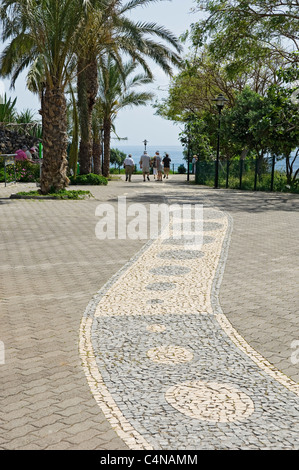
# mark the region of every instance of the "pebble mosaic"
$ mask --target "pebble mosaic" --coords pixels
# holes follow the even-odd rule
[[[207,207],[204,211],[203,231],[209,231],[209,239],[204,236],[201,250],[193,250],[187,245],[181,249],[173,249],[172,245],[180,245],[174,240],[160,238],[151,242],[92,299],[82,320],[80,334],[80,352],[85,373],[95,399],[114,429],[131,449],[298,449],[299,415],[299,387],[281,374],[254,352],[230,325],[221,311],[218,298],[218,293],[229,245],[232,222],[228,214]],[[173,223],[170,230],[177,230]]]

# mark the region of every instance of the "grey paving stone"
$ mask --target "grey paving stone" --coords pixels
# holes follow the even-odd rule
[[[226,212],[233,218],[230,246],[220,289],[220,304],[224,313],[236,329],[258,352],[295,381],[299,381],[298,364],[291,363],[292,341],[299,340],[298,323],[298,269],[299,197],[295,196],[206,189],[186,186],[180,178],[170,180],[158,191],[152,181],[146,188],[137,177],[133,183],[113,182],[102,188],[90,188],[96,199],[88,201],[23,201],[6,199],[15,188],[0,186],[0,257],[0,302],[1,322],[0,339],[5,345],[5,364],[0,366],[1,386],[0,449],[41,449],[62,448],[127,449],[126,445],[112,429],[92,397],[78,355],[78,331],[83,313],[92,296],[144,245],[145,240],[99,240],[95,238],[96,208],[100,202],[109,202],[117,209],[117,197],[126,193],[129,202],[162,202],[165,195],[175,202],[203,203],[206,210],[205,231],[219,227]],[[198,448],[219,448],[219,442],[225,448],[294,448],[292,419],[297,419],[293,399],[287,392],[281,391],[282,406],[288,418],[284,421],[277,418],[281,405],[276,404],[277,396],[271,384],[257,392],[255,383],[246,387],[258,396],[255,404],[260,421],[259,434],[255,435],[256,421],[252,421],[249,428],[240,427],[239,439],[232,435],[230,425],[224,430],[211,426],[209,430],[209,443],[204,439],[196,441]],[[180,420],[178,429],[172,429],[169,421],[164,424],[161,445],[173,448],[181,433],[188,431],[190,437],[185,440],[186,448],[192,448],[196,433],[192,432],[188,423]],[[147,405],[139,409],[140,419],[147,415],[148,428],[144,435],[149,440],[157,417],[151,415],[153,395],[149,394]],[[203,348],[201,362],[216,366],[217,349],[211,353]],[[140,400],[144,393],[129,379],[125,387]],[[165,377],[158,367],[156,379],[161,385]],[[264,396],[266,390],[274,408],[270,411]],[[252,372],[250,367],[242,369],[244,379]],[[201,336],[199,329],[195,329],[202,341],[201,347],[206,345],[206,338]],[[113,383],[117,390],[122,383],[118,376]],[[137,382],[148,369],[142,365]],[[18,185],[18,190],[35,188],[30,185]],[[261,420],[262,410],[267,411],[267,421]],[[181,328],[177,328],[175,338],[181,338]],[[225,373],[215,370],[221,379],[225,380]],[[190,318],[189,330],[197,326]],[[233,358],[227,350],[228,363],[232,363]],[[69,426],[76,426],[73,433],[68,432]],[[136,426],[141,427],[137,412]],[[125,408],[128,417],[132,410]],[[158,399],[157,409],[162,409]],[[265,438],[260,438],[263,428]],[[190,373],[186,378],[196,377]]]

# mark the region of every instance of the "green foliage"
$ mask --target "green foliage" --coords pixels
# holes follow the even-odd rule
[[[292,185],[288,184],[287,175],[283,172],[275,169],[273,183],[273,192],[295,193],[299,194],[299,180],[296,180]],[[198,172],[196,176],[196,183],[199,184],[213,187],[215,182],[214,180],[215,170],[215,162],[199,162]],[[243,163],[242,182],[241,189],[244,190],[253,191],[255,187],[255,159],[250,158],[246,158]],[[230,161],[228,183],[228,188],[233,189],[240,189],[240,159],[238,158]],[[270,165],[265,165],[261,173],[257,175],[256,184],[256,191],[271,191],[271,181],[272,177]],[[227,169],[226,162],[220,162],[219,175],[219,187],[225,188],[227,183]]]
[[[16,103],[17,99],[16,97],[13,101],[10,97],[8,100],[6,93],[5,94],[0,101],[0,122],[7,123],[15,122],[17,114],[16,111]]]
[[[101,104],[101,112],[104,118],[111,120],[113,122],[120,110],[129,107],[140,106],[144,106],[155,96],[149,92],[138,92],[134,90],[142,85],[143,86],[152,82],[152,79],[148,73],[142,74],[138,73],[133,76],[138,66],[133,60],[121,65],[115,61],[112,55],[101,59],[99,70],[99,88],[98,99]]]
[[[101,175],[94,174],[90,173],[91,174],[81,175],[77,175],[76,177],[72,176],[70,178],[71,184],[76,185],[107,185],[108,183],[108,179]]]
[[[25,161],[16,161],[16,181],[21,182],[35,182],[39,180],[40,176],[40,164],[33,164],[29,162]],[[12,164],[6,167],[7,182],[14,181],[14,168]],[[1,155],[0,158],[0,182],[5,182],[4,174],[4,170],[3,165],[1,161]]]
[[[194,154],[196,154],[200,160],[209,159],[211,155],[212,151],[212,147],[211,143],[212,137],[214,133],[210,126],[211,116],[209,116],[205,113],[203,113],[201,118],[194,115],[190,115],[188,119],[185,123],[185,129],[180,134],[180,140],[182,144],[186,147],[185,154],[187,155],[189,150],[191,159]],[[187,156],[183,157],[187,160]]]
[[[112,148],[110,151],[110,163],[113,164],[117,165],[118,167],[122,166],[124,161],[126,157],[126,154],[118,149],[116,149]]]
[[[187,170],[186,169],[184,165],[183,164],[178,166],[178,170],[177,170],[179,174],[185,174]]]
[[[279,57],[283,56],[286,61],[290,63],[297,59],[295,55],[298,50],[298,2],[291,0],[247,0],[238,0],[234,1],[220,0],[209,1],[205,0],[197,0],[198,6],[206,12],[205,18],[192,26],[192,41],[197,47],[209,42],[209,49],[214,56],[221,59],[226,58],[232,63],[240,61],[248,63],[258,57],[262,59],[269,57]]]
[[[26,109],[25,109],[21,112],[17,114],[16,118],[16,122],[19,123],[32,123],[34,120],[34,115],[33,111],[28,108]]]
[[[51,198],[58,199],[64,199],[79,200],[88,198],[93,196],[90,192],[91,191],[75,190],[69,190],[63,189],[65,190],[56,191],[52,188],[47,195],[42,195],[40,191],[39,190],[35,191],[29,191],[19,192],[18,191],[17,196],[23,197],[21,196],[43,199]]]

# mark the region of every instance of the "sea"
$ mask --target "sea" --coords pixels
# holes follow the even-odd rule
[[[183,164],[186,168],[186,161],[182,159],[184,156],[183,152],[185,147],[179,146],[152,146],[148,145],[146,148],[149,156],[152,157],[155,155],[156,151],[159,151],[162,158],[165,156],[165,153],[168,153],[171,160],[171,169],[177,170],[178,166]],[[131,154],[135,164],[139,164],[140,157],[144,151],[144,146],[141,144],[140,146],[136,146],[120,145],[116,144],[114,147],[127,154]]]
[[[168,153],[171,159],[171,170],[177,171],[177,169],[180,165],[184,165],[187,170],[187,162],[183,159],[184,155],[184,146],[158,146],[148,145],[146,149],[150,156],[154,156],[156,151],[159,151],[163,159],[165,153]],[[126,154],[131,154],[136,165],[138,165],[140,157],[144,153],[144,148],[143,144],[135,146],[122,145],[116,144],[115,147]],[[285,171],[285,160],[281,160],[276,162],[275,169],[278,170]],[[299,155],[296,161],[295,160],[293,171],[296,171],[299,167]],[[192,154],[190,157],[192,158]]]

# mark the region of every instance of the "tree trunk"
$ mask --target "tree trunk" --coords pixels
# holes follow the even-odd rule
[[[94,140],[93,143],[93,153],[94,173],[97,174],[102,174],[102,161],[101,163],[102,157],[102,148],[100,140]]]
[[[103,172],[103,176],[107,177],[109,176],[110,164],[110,152],[111,132],[111,120],[108,118],[104,118],[104,157]]]
[[[43,160],[41,178],[41,190],[42,194],[46,194],[52,189],[58,191],[65,188],[69,182],[67,175],[67,147],[68,143],[67,138],[67,111],[66,100],[63,91],[58,87],[51,89],[46,89],[43,100],[42,113],[43,137]]]
[[[79,153],[80,171],[81,174],[87,174],[91,172],[92,164],[92,113],[98,90],[98,78],[97,63],[96,59],[87,58],[87,59],[80,58],[78,61],[78,103],[80,119],[80,126],[81,136]]]

